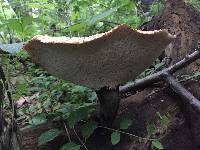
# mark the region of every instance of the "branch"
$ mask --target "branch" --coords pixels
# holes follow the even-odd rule
[[[187,90],[179,83],[170,75],[167,75],[165,79],[165,81],[169,84],[170,88],[180,96],[182,101],[184,102],[182,103],[190,104],[192,107],[193,108],[199,112],[200,112],[200,101],[197,99]]]
[[[172,74],[179,70],[183,68],[200,58],[200,46],[198,46],[197,50],[190,55],[186,56],[184,59],[169,67],[161,71],[154,74],[148,76],[142,79],[139,79],[132,83],[127,84],[119,87],[119,92],[121,97],[126,94],[131,92],[132,93],[136,92],[136,91],[145,89],[147,86],[151,85],[156,82],[161,81],[165,81],[169,84],[170,88],[180,96],[183,101],[184,99],[183,103],[188,104],[193,108],[199,112],[200,112],[200,101],[197,99],[188,91],[179,83],[172,77]]]
[[[121,97],[125,97],[123,95],[127,94],[128,93],[135,93],[136,91],[145,89],[147,86],[151,85],[156,82],[165,80],[166,74],[172,74],[181,69],[185,67],[195,61],[199,58],[200,58],[200,47],[198,47],[196,51],[191,54],[187,56],[182,60],[171,66],[163,70],[151,75],[144,77],[146,78],[140,79],[139,79],[133,82],[134,83],[129,83],[125,85],[119,87],[119,90]]]

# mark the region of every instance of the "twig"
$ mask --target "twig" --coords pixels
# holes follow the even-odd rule
[[[65,123],[63,123],[65,130],[66,131],[69,142],[72,142],[70,136],[68,129],[69,128],[67,128]]]
[[[200,112],[200,101],[197,99],[188,91],[179,83],[172,77],[172,74],[181,69],[185,67],[193,62],[199,58],[200,58],[200,46],[199,46],[196,51],[191,54],[192,55],[187,55],[184,59],[178,62],[170,67],[167,68],[154,74],[148,76],[142,79],[139,79],[132,83],[127,84],[119,87],[119,92],[121,97],[126,94],[129,93],[135,93],[136,91],[145,89],[147,86],[151,85],[156,82],[161,81],[165,81],[169,84],[173,91],[177,93],[183,100],[186,100],[183,102],[189,104],[199,112]]]
[[[128,135],[128,136],[140,139],[145,140],[149,140],[147,141],[151,140],[149,141],[154,140],[155,140],[157,139],[150,138],[146,138],[135,135],[130,133],[119,130],[108,127],[102,126],[100,125],[97,127],[105,129],[112,131],[118,132],[124,134],[124,135]]]
[[[147,86],[151,85],[156,82],[164,80],[166,72],[168,74],[172,74],[177,71],[185,67],[193,62],[199,58],[200,58],[200,49],[198,48],[197,50],[190,55],[187,56],[187,57],[180,61],[170,67],[156,73],[148,76],[142,79],[139,79],[132,83],[127,84],[119,87],[119,91],[122,98],[124,94],[132,92],[131,93],[137,92],[135,91],[139,90],[142,90],[146,88]]]
[[[199,112],[200,112],[200,101],[197,99],[187,90],[178,82],[170,75],[166,75],[165,81],[166,81],[173,90],[175,92],[181,97],[181,100],[184,100],[183,103],[190,104],[192,107],[193,108]]]
[[[80,143],[81,143],[86,150],[88,150],[88,148],[86,146],[77,133],[73,127],[73,130]]]

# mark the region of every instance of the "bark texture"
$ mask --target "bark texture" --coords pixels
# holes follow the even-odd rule
[[[173,64],[179,60],[183,59],[186,55],[192,52],[197,46],[197,44],[200,38],[200,12],[196,10],[190,5],[185,3],[184,0],[167,0],[166,5],[162,12],[157,16],[156,16],[149,22],[148,22],[140,27],[140,29],[145,30],[167,29],[170,33],[177,36],[177,37],[165,51],[166,55],[170,60],[170,64]],[[186,70],[191,71],[195,71],[199,70],[199,66],[200,60],[199,60],[189,67],[186,68]]]

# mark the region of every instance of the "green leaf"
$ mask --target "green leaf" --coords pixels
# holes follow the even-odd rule
[[[90,106],[86,107],[88,106],[84,107],[81,107],[70,114],[67,120],[68,124],[70,128],[73,128],[76,123],[83,119],[87,118],[91,109],[91,107]]]
[[[118,144],[120,141],[120,133],[116,131],[112,133],[111,136],[111,143],[114,145]]]
[[[80,148],[81,146],[71,142],[72,143],[67,143],[62,146],[60,150],[80,150]]]
[[[162,2],[154,2],[151,6],[150,10],[151,16],[155,16],[157,13],[158,15],[158,13],[163,7],[163,6]]]
[[[41,145],[53,140],[62,132],[58,129],[54,128],[55,129],[51,129],[41,134],[38,140],[38,145]]]
[[[23,26],[25,26],[33,22],[34,20],[35,19],[31,16],[26,16],[21,18],[21,23],[22,21]]]
[[[158,112],[155,113],[158,115],[158,116],[160,120],[161,125],[167,125],[170,121],[167,116],[163,115],[162,117],[161,114]]]
[[[121,121],[120,124],[120,129],[128,129],[128,127],[132,124],[132,120],[126,119],[125,119]]]
[[[85,29],[86,28],[86,24],[82,22],[83,23],[79,23],[71,26],[64,30],[62,31],[65,32],[73,32],[78,31],[79,32]]]
[[[43,4],[36,2],[30,2],[32,3],[28,3],[28,7],[32,9],[33,8],[46,9],[51,9],[55,7],[55,4],[53,3],[41,3]]]
[[[26,83],[22,83],[16,82],[16,92],[21,95],[27,92],[27,84]]]
[[[161,144],[158,140],[153,140],[151,143],[153,144],[151,145],[160,150],[164,149],[163,144],[162,146],[162,142]]]
[[[155,70],[157,70],[164,66],[164,63],[162,62],[160,63],[159,63],[154,66]]]
[[[89,138],[90,136],[94,131],[97,127],[97,123],[93,121],[88,121],[88,122],[84,124],[81,130],[82,134],[85,138]]]
[[[18,33],[21,33],[23,31],[22,22],[21,24],[21,19],[16,18],[18,19],[11,18],[13,19],[8,19],[7,22],[8,27],[11,29],[12,29]]]
[[[116,8],[112,8],[114,9],[110,9],[103,12],[91,18],[87,23],[88,25],[92,25],[99,21],[100,21],[104,19],[116,11]]]
[[[152,123],[150,124],[148,123],[146,128],[147,130],[148,135],[150,136],[154,133],[156,129],[154,124]]]
[[[163,117],[162,115],[162,119],[160,121],[162,125],[168,125],[170,121],[168,117],[164,115]]]
[[[156,112],[156,113],[160,120],[161,118],[162,120],[162,117],[160,113],[158,112]]]
[[[200,76],[200,72],[195,72],[194,75],[194,77],[199,77]]]
[[[46,117],[44,113],[40,113],[42,114],[38,114],[34,116],[30,122],[30,124],[37,125],[41,124],[47,121]]]

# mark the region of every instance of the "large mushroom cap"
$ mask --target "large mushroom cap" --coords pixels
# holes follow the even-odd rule
[[[107,32],[87,37],[75,37],[71,38],[67,37],[52,37],[39,35],[32,38],[24,47],[25,49],[31,57],[33,61],[40,65],[50,73],[59,77],[77,84],[83,85],[91,88],[96,89],[106,86],[110,86],[112,87],[126,82],[132,80],[142,72],[143,72],[145,68],[152,64],[154,60],[158,57],[165,48],[172,40],[175,37],[171,35],[165,30],[153,31],[141,31],[132,29],[127,25],[120,25]]]

